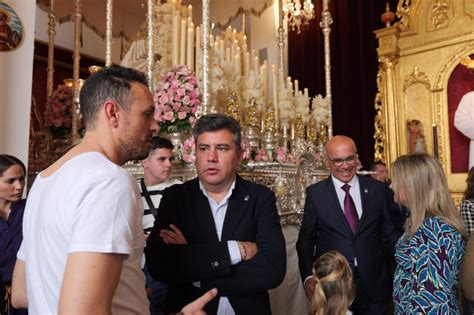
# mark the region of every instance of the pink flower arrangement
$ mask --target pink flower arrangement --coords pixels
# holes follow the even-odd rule
[[[74,93],[73,89],[65,85],[60,85],[52,94],[50,100],[47,102],[45,112],[44,111],[45,126],[54,134],[62,134],[67,133],[67,130],[71,128],[72,121],[71,110],[74,99]]]
[[[195,137],[191,136],[184,141],[182,148],[182,158],[184,162],[189,163],[194,163],[196,159],[195,144],[194,138]]]
[[[197,78],[193,72],[185,65],[180,65],[171,69],[162,76],[154,94],[155,110],[154,118],[158,121],[161,131],[170,133],[184,131],[192,128],[196,120],[195,114],[201,103],[201,94],[199,90]]]

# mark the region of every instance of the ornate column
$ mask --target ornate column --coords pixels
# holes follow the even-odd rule
[[[379,43],[379,47],[377,50],[379,58],[379,71],[377,76],[378,92],[376,96],[375,103],[376,114],[375,121],[375,159],[384,160],[387,164],[391,164],[397,157],[398,152],[401,152],[400,141],[391,141],[387,142],[387,139],[398,139],[399,131],[399,127],[397,123],[399,115],[397,103],[398,103],[397,95],[398,95],[396,80],[396,71],[395,67],[398,62],[399,56],[398,37],[399,39],[399,29],[395,26],[391,26],[374,32]]]
[[[105,45],[105,66],[107,67],[111,66],[112,62],[111,60],[112,52],[112,44],[113,32],[112,28],[113,24],[113,0],[107,0],[106,7],[106,24]]]
[[[79,98],[80,84],[79,80],[80,62],[80,41],[82,21],[82,0],[75,0],[75,9],[74,32],[74,40],[73,63],[73,70],[74,92],[74,98],[73,107],[71,110],[72,119],[71,134],[71,139],[73,145],[79,142],[78,126],[79,120]]]
[[[50,5],[48,15],[48,36],[49,40],[48,47],[48,54],[47,77],[47,99],[49,100],[52,94],[54,87],[53,88],[54,82],[54,46],[55,40],[54,42],[56,32],[55,29],[55,23],[54,4],[54,0],[50,0]]]
[[[154,52],[153,54],[154,40],[153,32],[154,26],[154,0],[148,0],[147,21],[147,70],[148,84],[150,89],[154,90],[154,84],[153,80],[154,78],[153,74],[154,70]]]
[[[320,24],[321,29],[324,36],[324,55],[325,67],[324,65],[325,72],[326,98],[329,102],[328,107],[328,136],[332,138],[332,104],[331,81],[331,73],[330,50],[330,26],[333,21],[328,7],[329,3],[329,0],[323,0],[323,5],[322,18]]]
[[[202,3],[202,89],[203,97],[201,109],[197,113],[197,118],[210,112],[209,104],[210,94],[209,90],[210,86],[209,77],[209,22],[209,4],[210,0],[203,0]]]

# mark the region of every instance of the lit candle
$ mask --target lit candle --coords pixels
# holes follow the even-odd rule
[[[250,72],[250,56],[249,52],[246,52],[244,55],[244,76],[248,76]]]
[[[187,46],[187,61],[186,63],[191,70],[194,71],[194,25],[191,21],[190,26],[188,29]]]
[[[180,32],[181,30],[180,43],[180,55],[179,64],[185,64],[186,44],[186,33],[187,27],[186,29],[187,23],[185,19],[182,19],[181,22],[181,27]]]
[[[192,21],[192,5],[189,5],[188,8],[188,17],[189,21]]]
[[[436,159],[438,159],[438,136],[437,125],[435,124],[432,125],[433,131],[433,154]]]
[[[259,72],[259,60],[258,56],[255,56],[254,59],[254,70],[255,74],[258,74]]]

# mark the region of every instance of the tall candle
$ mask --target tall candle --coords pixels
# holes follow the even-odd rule
[[[258,74],[259,72],[259,60],[258,56],[255,56],[253,62],[254,60],[254,70],[255,74]]]
[[[180,53],[179,64],[185,64],[186,44],[186,37],[187,23],[185,19],[182,19],[181,22],[181,27],[180,32],[181,30],[180,41]]]
[[[190,26],[188,29],[187,46],[187,61],[186,63],[191,70],[194,71],[194,25],[191,21]]]
[[[265,103],[268,103],[268,67],[266,59],[261,67],[261,73],[263,81],[263,94]]]
[[[236,72],[238,77],[240,78],[241,74],[241,66],[240,57],[237,53],[234,57],[234,61]]]
[[[200,57],[201,51],[200,53],[201,47],[201,36],[202,36],[201,32],[201,28],[202,27],[198,26],[196,28],[196,68],[197,70],[197,65]]]
[[[294,88],[295,86],[294,90],[295,90],[294,92],[295,96],[298,94],[299,90],[299,82],[298,80],[294,80]]]
[[[248,76],[250,73],[250,56],[249,52],[245,52],[244,55],[244,76]]]
[[[219,42],[219,46],[220,54],[219,52],[220,60],[221,61],[223,61],[225,57],[225,47],[224,42],[225,41],[221,40]]]
[[[192,21],[192,5],[189,5],[188,8],[188,17],[189,21]]]
[[[179,48],[179,16],[180,15],[176,14],[173,16],[172,23],[172,64],[173,66],[178,64],[179,62],[178,54]]]
[[[227,47],[225,50],[225,60],[227,61],[231,61],[231,51],[230,47]]]

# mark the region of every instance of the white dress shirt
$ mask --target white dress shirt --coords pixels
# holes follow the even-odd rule
[[[361,198],[360,187],[357,175],[354,175],[350,182],[346,183],[341,181],[332,175],[331,176],[332,180],[335,188],[342,211],[344,211],[344,200],[346,193],[342,188],[345,184],[350,185],[349,193],[352,198],[354,202],[359,219],[361,218],[362,214],[362,205]]]

